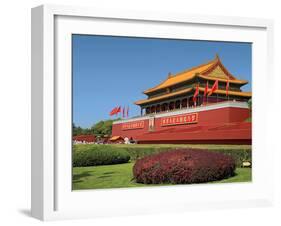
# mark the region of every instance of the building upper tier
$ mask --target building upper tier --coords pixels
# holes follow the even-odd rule
[[[243,85],[244,85],[248,83],[248,82],[249,81],[236,79],[224,66],[221,61],[218,55],[216,55],[215,59],[206,63],[200,65],[181,72],[174,75],[170,74],[168,76],[163,82],[156,86],[152,88],[148,89],[142,93],[147,94],[163,89],[194,79],[196,77],[209,80],[218,80],[222,82],[227,82],[228,79],[230,84],[231,83]]]
[[[136,101],[135,104],[140,105],[151,103],[157,101],[161,101],[168,98],[173,98],[179,95],[183,95],[194,92],[195,87],[199,84],[199,91],[204,92],[203,88],[205,87],[208,81],[210,89],[212,85],[217,79],[219,81],[219,85],[218,90],[214,93],[219,94],[224,94],[225,92],[227,81],[229,81],[229,90],[228,94],[232,96],[237,96],[247,98],[251,97],[251,92],[242,92],[241,87],[249,82],[245,80],[239,80],[228,71],[222,63],[218,55],[216,55],[214,59],[208,62],[176,74],[175,75],[169,74],[167,78],[163,82],[152,88],[145,90],[143,93],[147,95],[148,99]]]

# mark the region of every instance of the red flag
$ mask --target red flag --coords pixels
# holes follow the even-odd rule
[[[229,80],[227,80],[226,87],[226,96],[228,96],[229,84]]]
[[[216,80],[211,89],[208,95],[209,96],[213,94],[213,92],[215,92],[218,88],[218,80]]]
[[[121,113],[121,107],[119,106],[120,107],[116,107],[113,109],[112,110],[110,113],[110,116],[118,114],[120,111]]]
[[[121,106],[119,106],[116,111],[115,114],[121,113]]]
[[[127,113],[126,111],[127,115],[126,113],[127,119],[129,116],[129,106],[127,106]]]
[[[204,94],[204,96],[205,98],[208,92],[208,88],[209,90],[208,85],[208,80],[207,83],[205,87]]]
[[[199,85],[197,85],[196,88],[195,93],[194,91],[193,102],[196,103],[196,97],[198,96],[199,92]]]
[[[117,107],[116,107],[112,109],[110,113],[110,116],[114,115],[115,113],[116,115]]]

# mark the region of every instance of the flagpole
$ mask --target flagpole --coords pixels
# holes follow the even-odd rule
[[[219,89],[219,86],[217,81],[217,90]],[[218,93],[217,93],[217,103],[218,103]],[[217,80],[218,81],[218,80]]]
[[[208,106],[208,90],[206,96],[207,104]]]

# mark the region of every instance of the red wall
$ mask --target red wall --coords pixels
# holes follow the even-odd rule
[[[113,124],[112,129],[112,136],[120,136],[124,138],[126,137],[130,138],[132,137],[133,139],[137,136],[142,134],[148,131],[148,120],[144,120],[144,128],[140,129],[134,129],[126,130],[122,130],[122,123],[118,124]],[[135,120],[138,121],[143,121],[141,120]]]
[[[160,118],[155,118],[155,131],[163,131],[168,129],[179,128],[190,128],[195,126],[208,125],[216,124],[221,123],[242,122],[249,117],[249,109],[244,108],[230,107],[224,107],[226,108],[214,109],[216,110],[200,111],[198,113],[198,123],[194,124],[189,124],[172,126],[168,126],[162,127],[160,124]],[[113,124],[112,132],[112,136],[119,136],[131,138],[132,137],[133,139],[137,136],[141,135],[148,132],[148,118],[144,122],[144,128],[140,129],[122,130],[122,123],[117,124]],[[136,121],[140,121],[140,119],[136,119]]]

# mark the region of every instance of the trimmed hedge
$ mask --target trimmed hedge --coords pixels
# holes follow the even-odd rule
[[[133,168],[133,172],[134,178],[138,183],[151,184],[169,183],[176,184],[180,184],[201,183],[219,180],[233,176],[236,167],[234,159],[231,157],[223,154],[204,150],[186,149],[169,151],[145,157],[141,159],[137,160]]]
[[[128,152],[126,150],[119,148],[121,149],[113,149],[102,144],[102,148],[88,148],[82,151],[75,151],[75,149],[74,148],[73,157],[73,167],[98,166],[96,165],[108,165],[115,164],[126,163],[130,160],[130,156]]]
[[[79,144],[74,146],[74,152],[77,152],[89,150],[108,150],[110,149],[114,151],[119,150],[126,150],[129,154],[132,161],[154,154],[160,153],[177,149],[181,149],[185,148],[175,145],[138,145],[140,144],[134,145],[106,145],[86,144]],[[196,146],[196,149],[200,150],[204,150],[208,149],[208,151],[222,153],[230,156],[234,158],[237,167],[242,166],[242,161],[252,161],[251,148],[249,147],[242,146],[238,148],[236,146],[235,148],[230,146],[226,147],[222,145],[221,147],[216,147],[216,146],[208,148],[204,147],[205,146],[199,147]]]

